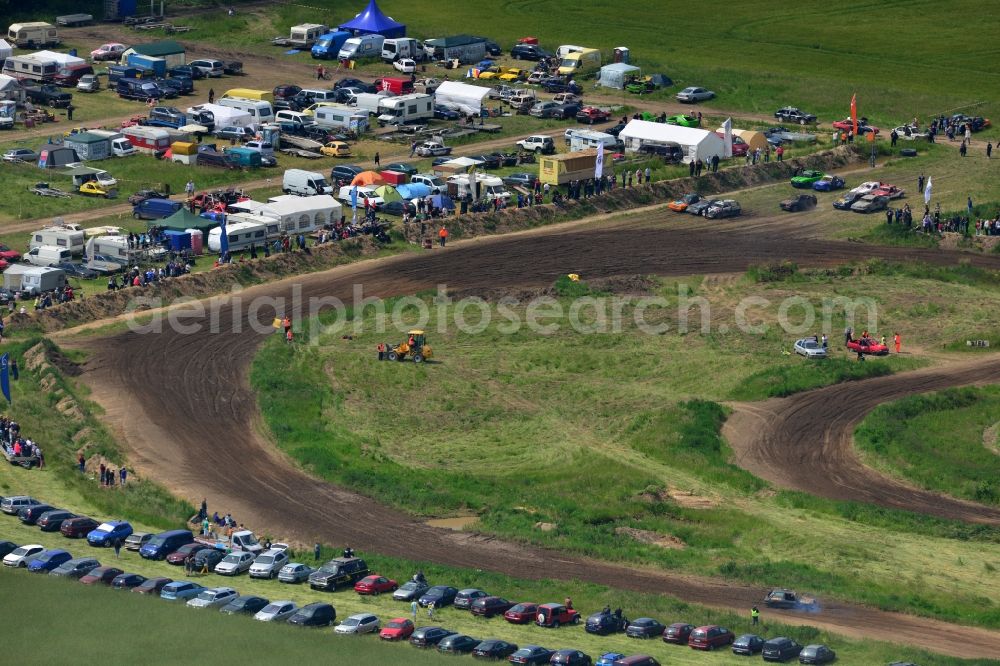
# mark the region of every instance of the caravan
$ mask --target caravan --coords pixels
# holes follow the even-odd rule
[[[72,255],[79,255],[83,253],[85,233],[81,230],[68,228],[60,226],[44,227],[33,233],[29,242],[29,249],[45,246],[52,246],[70,251]]]
[[[47,82],[52,80],[58,72],[59,64],[55,60],[34,55],[10,56],[3,63],[3,74],[7,75],[20,81],[31,80],[42,82]]]
[[[618,138],[610,134],[591,130],[575,129],[571,134],[567,133],[569,137],[570,151],[572,152],[596,148],[600,145],[603,145],[606,151],[614,151],[623,149],[623,144]]]
[[[380,125],[392,124],[397,125],[432,119],[434,115],[434,97],[430,95],[417,93],[415,94],[403,95],[396,97],[383,98],[379,103],[379,112],[378,121]]]
[[[225,228],[229,252],[246,250],[253,246],[262,248],[267,241],[267,224],[255,222],[236,222],[231,224],[227,224]],[[210,230],[208,238],[208,250],[217,253],[221,251],[222,226]]]
[[[267,101],[230,97],[224,97],[218,101],[218,105],[224,106],[248,113],[252,118],[254,125],[259,125],[273,121],[274,113],[271,103]]]
[[[57,46],[60,42],[57,28],[48,22],[26,22],[24,23],[16,23],[9,26],[7,41],[19,48],[33,49],[38,47]]]
[[[369,127],[368,114],[356,108],[334,103],[325,103],[314,108],[312,120],[320,127],[334,129],[347,129],[360,134],[366,131]]]

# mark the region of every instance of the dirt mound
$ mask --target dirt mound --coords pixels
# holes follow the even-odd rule
[[[616,534],[627,536],[632,538],[640,542],[668,549],[683,549],[687,546],[682,540],[675,536],[671,535],[663,535],[652,531],[626,527],[620,527],[615,530]]]

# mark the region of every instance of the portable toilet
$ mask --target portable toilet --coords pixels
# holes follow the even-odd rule
[[[191,249],[191,236],[189,232],[177,230],[169,229],[163,232],[169,250],[175,252],[179,252],[185,249]]]
[[[189,234],[190,240],[190,247],[193,254],[200,255],[203,253],[204,239],[203,231],[196,229],[186,229],[185,231]]]
[[[280,125],[269,123],[261,126],[259,130],[263,142],[272,144],[272,146],[277,147],[280,145]]]
[[[617,63],[621,63],[630,64],[630,49],[627,47],[616,47],[614,50],[614,56],[613,60]]]

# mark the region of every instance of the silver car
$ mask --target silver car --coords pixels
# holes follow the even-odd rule
[[[204,590],[196,596],[188,601],[186,605],[193,608],[199,608],[220,607],[225,605],[236,599],[239,595],[233,588],[225,587],[218,587]]]
[[[814,337],[797,340],[794,344],[794,352],[807,358],[827,358],[827,349],[821,345]]]
[[[253,563],[249,568],[249,575],[253,578],[272,578],[276,577],[281,568],[288,563],[288,556],[286,551],[273,548],[257,556]]]
[[[224,557],[214,568],[214,572],[221,575],[225,575],[236,576],[249,570],[254,561],[254,555],[247,551],[233,551]]]
[[[692,103],[711,99],[715,97],[715,93],[702,87],[687,87],[676,94],[676,99],[680,102]]]
[[[30,149],[24,148],[16,148],[5,151],[2,158],[6,162],[34,162],[38,160],[39,156],[37,153]]]
[[[276,601],[269,604],[255,614],[254,618],[257,620],[267,622],[286,620],[298,610],[297,605],[291,601]]]
[[[7,555],[3,559],[3,565],[11,567],[27,567],[28,564],[35,556],[40,554],[46,550],[44,546],[37,544],[32,544],[19,547]]]
[[[307,581],[309,576],[314,570],[307,565],[300,563],[289,563],[282,567],[278,574],[278,581],[291,584],[301,583]]]
[[[376,632],[380,629],[380,622],[377,616],[371,614],[363,613],[350,616],[335,627],[335,633],[342,634],[360,634]]]

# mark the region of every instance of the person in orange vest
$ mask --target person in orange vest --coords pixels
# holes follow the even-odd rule
[[[383,343],[379,343],[377,346],[378,356],[378,360],[382,361],[385,357],[386,345]]]
[[[443,224],[440,228],[438,233],[439,237],[439,243],[441,247],[445,247],[448,234],[446,227]]]
[[[895,347],[895,351],[898,355],[900,353],[901,345],[901,337],[899,333],[895,331],[893,338],[894,343]]]
[[[292,343],[293,341],[293,333],[291,329],[287,329],[285,334],[286,336],[286,342],[288,343]]]
[[[282,325],[287,337],[291,330],[291,324],[290,319],[287,315],[282,319]]]

